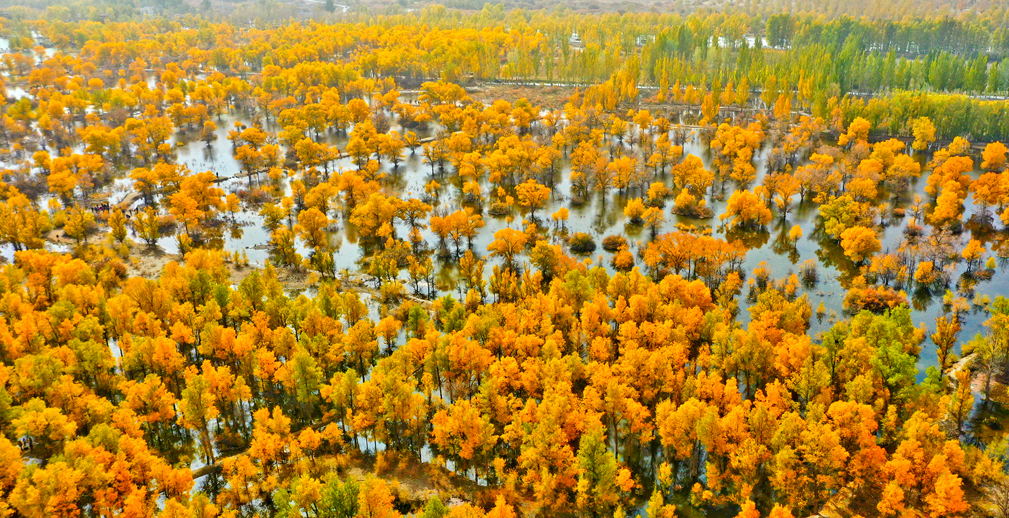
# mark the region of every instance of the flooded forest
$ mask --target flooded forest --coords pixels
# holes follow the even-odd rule
[[[824,4],[822,13],[764,0],[741,7],[671,1],[667,13],[574,3],[569,10],[537,5],[292,2],[48,0],[0,6],[0,516],[331,517],[696,517],[1009,516],[1009,146],[1009,9],[988,1],[954,12],[931,0],[904,1],[899,20],[862,1]]]

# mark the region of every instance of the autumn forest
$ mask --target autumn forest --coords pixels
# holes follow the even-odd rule
[[[1000,1],[648,2],[400,2],[284,0],[0,0],[0,517],[456,518],[583,517],[1009,517],[1009,145],[1009,6]]]

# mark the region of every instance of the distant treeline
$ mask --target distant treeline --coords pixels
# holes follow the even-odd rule
[[[1006,138],[1005,97],[1009,97],[1009,28],[1003,11],[974,12],[956,17],[932,16],[900,21],[793,14],[661,13],[600,14],[538,10],[512,10],[495,3],[477,11],[431,6],[410,13],[382,14],[353,11],[333,22],[287,22],[269,36],[258,23],[250,29],[191,15],[111,23],[69,22],[58,16],[44,19],[10,18],[2,24],[12,50],[25,49],[41,43],[102,55],[95,61],[111,68],[133,67],[145,45],[168,46],[181,62],[198,50],[205,66],[242,77],[279,67],[311,70],[327,85],[337,86],[358,78],[402,78],[408,85],[435,78],[458,82],[503,79],[612,85],[619,102],[636,100],[640,84],[666,89],[690,86],[702,92],[751,91],[766,108],[784,95],[793,107],[831,119],[839,110],[848,120],[857,113],[896,133],[907,131],[907,121],[918,116],[930,116],[948,136],[969,135],[986,141]],[[146,1],[129,4],[130,9],[144,10]],[[68,6],[55,6],[45,12],[67,12]],[[99,11],[104,4],[99,2],[90,7]]]

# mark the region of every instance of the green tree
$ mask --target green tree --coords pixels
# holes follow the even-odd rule
[[[617,467],[616,459],[606,446],[601,426],[596,429],[583,435],[580,440],[577,457],[579,472],[577,487],[577,501],[579,509],[593,516],[604,516],[617,504],[618,496],[616,483]]]

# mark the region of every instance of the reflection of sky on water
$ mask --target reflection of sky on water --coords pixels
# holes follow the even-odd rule
[[[746,255],[742,271],[751,272],[763,262],[776,280],[798,272],[801,262],[811,258],[818,263],[819,283],[811,289],[799,288],[808,295],[814,311],[822,301],[829,318],[810,320],[813,335],[830,327],[833,315],[843,318],[842,303],[844,292],[838,277],[849,277],[854,269],[835,244],[819,240],[816,235],[817,206],[808,203],[794,206],[786,222],[776,217],[763,233],[752,233],[748,236],[755,246]],[[548,215],[564,205],[570,208],[570,216],[565,226],[569,232],[585,232],[595,237],[598,246],[604,236],[612,234],[626,235],[633,251],[638,253],[650,238],[648,230],[628,223],[621,209],[628,198],[612,191],[604,198],[596,193],[580,206],[570,206],[569,167],[565,162],[554,177],[554,193],[548,205],[537,212],[541,226],[551,226]],[[231,114],[217,119],[216,139],[209,145],[197,140],[178,144],[174,138],[176,161],[194,172],[211,171],[222,177],[232,177],[240,173],[240,165],[234,157],[227,135],[237,122],[249,124],[248,120]],[[261,266],[268,260],[269,232],[263,227],[263,219],[256,210],[245,210],[236,217],[238,232],[224,231],[224,248],[230,251],[244,251],[252,265]],[[382,170],[388,174],[383,189],[404,199],[424,197],[424,185],[431,179],[429,166],[423,163],[420,152],[411,155],[406,149],[404,159],[395,171],[385,162]],[[335,218],[331,237],[335,250],[334,258],[337,270],[356,270],[362,254],[355,228],[343,217]],[[714,236],[725,237],[725,232],[719,229],[718,216],[724,212],[725,201],[708,198],[708,203],[715,216],[704,221],[670,214],[671,200],[665,206],[666,219],[658,233],[674,231],[678,223],[712,227]],[[514,213],[514,221],[492,217],[484,211],[485,224],[473,241],[475,251],[484,255],[496,231],[506,227],[521,228],[522,214]],[[913,322],[931,327],[936,316],[942,313],[941,289],[938,295],[913,298]],[[431,215],[443,215],[460,208],[457,190],[447,174],[435,177],[443,186],[440,199]],[[883,229],[884,252],[895,252],[901,241],[908,218],[904,218]],[[977,282],[976,292],[993,296],[1009,291],[1001,265],[992,280]],[[125,198],[132,188],[132,182],[124,170],[106,189],[114,202]],[[698,155],[711,170],[711,154],[697,136],[691,133],[684,145],[684,153]],[[967,338],[982,330],[985,312],[973,310],[966,315],[961,338]],[[924,174],[910,185],[907,193],[898,193],[898,206],[906,206],[915,192],[924,195]],[[796,243],[794,251],[776,244],[796,224],[803,229],[803,237]],[[239,177],[223,181],[219,184],[227,193],[248,189],[249,179]],[[767,172],[767,146],[756,155],[757,176],[753,185],[758,185]],[[922,367],[936,363],[934,348],[925,345],[919,362]],[[166,253],[177,254],[176,237],[159,238],[158,244]],[[346,144],[346,136],[334,133],[323,135],[323,140],[342,149]],[[608,268],[611,254],[598,247],[591,258]],[[350,170],[354,167],[349,157],[332,162],[330,171]],[[744,325],[749,319],[745,289],[739,300],[743,308],[737,316]],[[442,282],[454,278],[452,264],[444,264],[438,279]],[[8,87],[8,96],[15,97],[30,95],[19,86]],[[430,244],[437,244],[437,237],[425,228],[422,233]],[[299,238],[296,248],[303,257],[311,252]],[[0,246],[0,255],[10,260],[14,250]],[[397,236],[404,239],[408,232],[404,224],[398,223]],[[968,198],[964,220],[976,210]],[[53,251],[67,251],[66,247],[50,243],[46,246]],[[965,267],[961,263],[953,280],[954,285]],[[482,186],[485,193],[492,189],[485,179]],[[274,133],[279,129],[269,123],[265,128]],[[404,132],[394,121],[392,128]],[[491,267],[489,263],[485,274],[490,275]],[[970,236],[965,232],[964,243]]]
[[[820,241],[815,235],[817,206],[809,203],[795,206],[784,223],[776,216],[764,234],[751,236],[760,245],[748,251],[744,264],[744,272],[750,272],[763,262],[774,278],[783,278],[799,271],[799,265],[809,258],[817,261],[820,282],[812,289],[800,288],[801,292],[807,294],[814,310],[822,301],[828,313],[843,318],[842,302],[844,293],[838,277],[851,275],[852,266],[836,245]],[[570,232],[586,232],[596,238],[597,244],[608,234],[621,234],[627,236],[635,252],[644,247],[650,233],[645,229],[629,224],[621,210],[627,198],[612,191],[605,200],[597,194],[581,206],[570,206],[568,170],[566,164],[555,177],[556,185],[549,205],[538,211],[541,225],[550,225],[548,215],[562,206],[570,207],[570,218],[566,225]],[[202,142],[189,143],[179,149],[179,161],[195,171],[211,169],[225,177],[238,173],[239,166],[230,153],[230,144],[224,137],[231,120],[217,131],[221,134],[210,152]],[[426,183],[431,179],[429,167],[423,163],[420,154],[412,155],[408,152],[397,171],[392,171],[390,164],[384,164],[383,170],[391,176],[384,182],[386,190],[403,198],[422,197]],[[261,264],[269,258],[265,245],[269,237],[258,214],[246,212],[239,215],[239,222],[244,223],[242,237],[226,237],[225,247],[230,250],[245,250],[253,264]],[[336,223],[332,238],[336,247],[335,260],[338,269],[354,269],[362,255],[355,229],[342,219]],[[718,229],[718,215],[724,212],[725,200],[708,200],[715,216],[705,221],[671,215],[671,202],[665,206],[666,220],[659,233],[674,231],[678,222],[712,227],[716,236],[725,237],[724,231]],[[484,213],[485,225],[474,240],[474,250],[483,254],[497,230],[510,226],[518,229],[521,225],[521,216],[516,213],[513,222]],[[932,327],[935,317],[942,314],[941,289],[939,294],[916,300],[912,315],[914,322]],[[884,252],[897,250],[909,217],[894,221],[882,231]],[[459,209],[459,201],[455,196],[456,189],[446,187],[432,214],[443,214]],[[965,316],[962,339],[981,331],[985,316],[983,311],[972,311]],[[1005,276],[996,274],[993,280],[977,283],[977,293],[996,295],[1007,291]],[[803,229],[803,236],[797,243],[794,252],[774,244],[796,223]],[[711,168],[711,156],[697,137],[692,135],[684,146],[684,152],[697,155]],[[899,206],[905,206],[916,192],[924,196],[925,176],[911,182],[907,192],[897,196]],[[764,148],[756,157],[757,185],[767,171],[768,149]],[[921,356],[920,367],[935,364],[935,350],[926,343]],[[832,318],[820,320],[813,316],[810,329],[814,334],[831,327]],[[227,190],[234,191],[248,186],[244,178],[221,183]],[[609,268],[610,253],[598,248],[590,257],[603,259],[602,264]],[[744,308],[738,315],[743,324],[749,320],[744,293],[739,299]],[[334,170],[353,168],[348,158],[334,162]],[[402,239],[408,234],[405,225],[397,224],[397,235]],[[174,252],[174,238],[162,240],[167,250]],[[426,229],[424,235],[429,243],[436,243],[438,238]],[[439,278],[451,278],[452,264],[444,264],[449,275],[441,274]],[[965,220],[975,210],[968,199]],[[299,241],[299,253],[307,255],[308,251]],[[439,178],[441,184],[448,185],[447,178]],[[956,278],[965,267],[960,264]],[[485,182],[483,186],[486,193],[490,186]],[[965,232],[964,243],[971,236]]]

